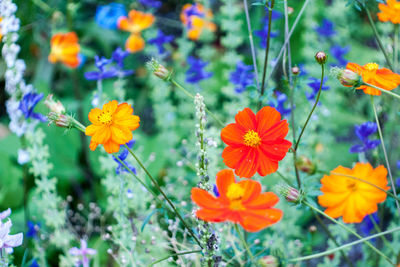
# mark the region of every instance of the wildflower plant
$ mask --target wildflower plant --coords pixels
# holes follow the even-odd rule
[[[399,266],[400,228],[399,169],[393,166],[400,159],[397,126],[400,77],[399,52],[399,1],[334,0],[321,2],[283,0],[242,1],[228,0],[190,2],[146,0],[99,3],[92,1],[42,1],[0,0],[0,89],[5,93],[0,95],[0,205],[0,266],[216,266]]]

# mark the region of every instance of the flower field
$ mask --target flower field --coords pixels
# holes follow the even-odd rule
[[[42,267],[165,266],[257,266],[261,267],[342,266],[400,266],[400,138],[398,129],[400,92],[400,0],[119,0],[114,2],[91,0],[0,0],[0,266]]]

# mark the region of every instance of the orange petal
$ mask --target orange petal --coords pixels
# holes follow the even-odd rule
[[[235,118],[236,123],[240,125],[238,126],[241,127],[243,131],[247,132],[247,130],[256,130],[257,128],[256,121],[256,117],[252,110],[248,108],[246,108],[243,110],[238,112]]]
[[[272,207],[278,203],[279,201],[279,197],[275,194],[272,192],[266,192],[261,194],[260,194],[254,199],[247,203],[242,203],[249,209],[267,209]]]
[[[241,145],[239,146],[243,146],[243,137],[246,133],[243,129],[236,124],[234,123],[230,123],[232,124],[229,124],[221,130],[221,137],[222,141],[228,145],[236,146]]]
[[[263,107],[260,111],[258,111],[256,116],[257,122],[257,132],[262,136],[273,126],[281,120],[281,115],[276,109],[272,107],[266,106],[267,107]]]
[[[202,208],[213,210],[217,210],[224,209],[225,207],[220,201],[205,190],[198,188],[192,188],[191,193],[191,198],[196,204]]]
[[[101,125],[101,122],[99,122],[98,118],[102,112],[102,110],[98,108],[95,108],[93,109],[89,112],[88,117],[90,122],[97,125]]]
[[[229,210],[215,210],[201,209],[196,212],[196,216],[201,219],[205,221],[212,222],[222,222],[227,220],[227,216],[229,215]]]
[[[131,34],[129,38],[127,40],[125,46],[127,51],[131,52],[129,53],[134,53],[140,51],[144,49],[145,43],[144,39],[139,35],[137,34]]]
[[[115,153],[117,153],[119,151],[120,147],[120,145],[116,143],[111,140],[106,143],[102,145],[104,146],[106,152],[110,154]]]
[[[219,171],[216,176],[216,183],[220,197],[222,200],[226,200],[227,199],[226,196],[228,188],[232,183],[235,183],[235,179],[233,171],[229,169],[225,169],[220,171]]]
[[[239,183],[244,189],[245,192],[242,198],[242,204],[245,204],[252,201],[252,200],[256,198],[260,195],[261,191],[262,190],[261,185],[259,182],[252,180],[242,180],[244,181],[240,181]]]
[[[247,153],[243,153],[241,160],[239,161],[235,167],[235,174],[239,176],[240,177],[251,178],[256,172],[258,168],[259,164],[259,153],[257,149],[255,148],[250,148]]]

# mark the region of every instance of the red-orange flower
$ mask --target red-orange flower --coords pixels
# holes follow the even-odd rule
[[[261,193],[262,189],[259,182],[252,180],[244,180],[236,183],[232,169],[221,170],[217,175],[216,182],[218,190],[219,196],[215,197],[205,190],[198,188],[193,188],[191,192],[191,198],[201,209],[197,210],[196,216],[204,221],[213,222],[218,222],[231,221],[235,223],[239,223],[245,230],[255,232],[260,230],[279,221],[284,213],[282,211],[273,207],[279,200],[278,196],[271,192]]]
[[[119,18],[118,23],[118,28],[122,30],[130,32],[131,34],[127,40],[125,46],[127,51],[134,53],[143,50],[145,46],[145,41],[141,36],[141,32],[145,29],[150,27],[154,22],[155,18],[152,14],[148,13],[144,13],[136,10],[131,10],[128,15],[128,17],[122,16],[124,17]]]
[[[222,156],[226,165],[235,170],[235,174],[241,177],[251,178],[257,171],[261,176],[265,176],[278,170],[278,162],[284,158],[287,152],[292,145],[290,141],[284,139],[289,131],[287,120],[281,120],[281,115],[274,107],[264,107],[255,115],[251,109],[247,108],[238,112],[235,118],[236,123],[228,124],[221,132],[221,139],[228,145],[223,151]]]
[[[78,55],[80,50],[80,47],[78,43],[78,38],[75,32],[70,32],[68,33],[59,33],[54,35],[51,39],[51,51],[48,57],[48,59],[51,63],[55,63],[59,61],[68,66],[72,68],[78,67],[79,63],[79,59]]]
[[[395,0],[387,0],[387,4],[380,3],[378,6],[381,12],[377,14],[380,21],[385,22],[390,21],[395,24],[400,24],[400,2]]]
[[[369,63],[363,66],[361,66],[355,63],[348,63],[346,68],[361,75],[363,81],[370,84],[381,88],[387,90],[392,90],[400,85],[400,75],[392,72],[390,69],[384,68],[379,69],[379,65],[375,63]],[[373,95],[381,95],[382,92],[374,88],[364,85],[359,86],[355,89],[362,89],[366,94]]]
[[[366,215],[371,214],[377,211],[377,204],[385,201],[387,193],[371,185],[372,184],[377,186],[384,190],[388,190],[387,171],[385,167],[381,165],[374,169],[370,163],[358,163],[351,169],[340,166],[333,170],[330,175],[325,175],[321,180],[323,195],[318,196],[318,201],[321,206],[326,207],[325,213],[334,218],[342,216],[345,223],[360,223]],[[369,184],[362,181],[346,177],[346,175],[355,177],[369,182]]]
[[[86,128],[85,134],[92,137],[90,145],[90,149],[94,151],[100,143],[103,145],[107,153],[115,153],[119,151],[121,145],[128,143],[133,138],[132,131],[136,130],[139,126],[140,117],[133,115],[133,109],[129,104],[125,103],[118,104],[117,100],[113,100],[103,105],[103,109],[96,108],[92,109],[88,115],[89,119],[92,124]]]
[[[210,21],[213,17],[212,11],[210,9],[206,9],[203,5],[198,3],[194,4],[185,4],[180,15],[181,22],[188,28],[187,34],[189,39],[194,40],[198,40],[202,32],[206,29],[210,31],[216,31],[216,25]]]

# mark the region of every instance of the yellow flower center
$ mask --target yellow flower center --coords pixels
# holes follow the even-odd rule
[[[365,69],[367,69],[369,71],[374,71],[378,70],[379,66],[377,63],[369,63],[365,65]]]
[[[231,201],[230,206],[229,206],[231,210],[244,210],[245,208],[242,203],[241,200],[245,193],[245,189],[235,182],[228,187],[227,194],[228,199]]]
[[[105,113],[104,111],[98,116],[98,120],[103,124],[108,125],[112,123],[112,118],[113,120],[112,113],[111,115],[110,111],[106,111]]]
[[[258,133],[252,130],[250,130],[244,135],[243,140],[244,138],[244,144],[247,146],[255,147],[259,146],[261,142],[261,138],[259,137]]]
[[[395,5],[394,3],[394,9],[396,10],[400,10],[400,3],[396,3]]]

